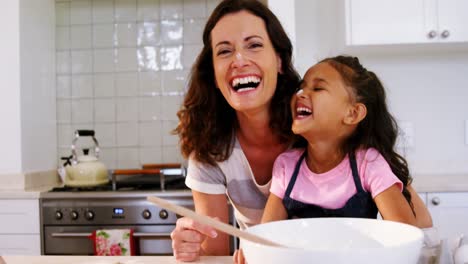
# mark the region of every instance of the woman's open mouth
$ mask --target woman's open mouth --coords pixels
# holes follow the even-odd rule
[[[261,78],[257,76],[245,76],[247,77],[235,78],[231,81],[231,86],[234,90],[235,91],[239,93],[244,92],[250,91],[256,89],[259,85],[261,81]]]

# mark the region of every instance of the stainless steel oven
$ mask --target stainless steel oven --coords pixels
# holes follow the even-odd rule
[[[185,175],[184,170],[165,169],[163,178],[160,174],[156,175],[147,170],[159,169],[155,167],[142,170],[121,170],[111,171],[112,179],[107,185],[91,187],[59,187],[47,192],[41,193],[40,202],[41,224],[41,241],[42,255],[90,255],[94,254],[93,241],[89,238],[94,230],[103,229],[133,229],[137,255],[172,255],[172,243],[170,234],[175,227],[177,215],[150,203],[146,198],[152,195],[164,198],[178,205],[194,209],[191,191],[185,185]],[[238,244],[237,239],[231,238],[231,254]],[[231,209],[231,223],[236,223]],[[132,177],[128,177],[124,174],[132,174]],[[138,172],[144,172],[141,176]]]
[[[137,255],[171,255],[172,251],[170,234],[174,228],[177,218],[176,214],[156,206],[146,200],[147,195],[155,195],[167,199],[174,203],[193,209],[193,201],[190,191],[186,191],[126,192],[111,191],[107,192],[76,192],[64,193],[56,192],[48,193],[41,198],[42,254],[47,255],[90,255],[94,254],[93,241],[89,238],[94,230],[103,229],[133,229]]]

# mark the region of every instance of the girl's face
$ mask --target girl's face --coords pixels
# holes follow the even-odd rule
[[[272,97],[275,91],[277,82],[277,74],[281,68],[281,62],[279,57],[273,47],[265,27],[264,21],[260,18],[246,11],[240,11],[240,12],[229,14],[220,19],[211,32],[211,42],[213,53],[213,62],[215,74],[216,84],[229,104],[237,111],[248,112],[268,109]]]
[[[344,133],[345,119],[353,105],[350,94],[351,88],[345,85],[339,73],[325,61],[312,67],[306,72],[303,82],[295,96],[293,96],[291,103],[293,118],[292,130],[295,134],[299,134],[308,139],[318,140],[333,137],[338,137]]]

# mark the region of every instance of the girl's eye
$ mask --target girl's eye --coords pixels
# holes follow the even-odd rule
[[[314,87],[314,89],[312,90],[316,91],[320,91],[325,90],[323,88],[319,87]]]

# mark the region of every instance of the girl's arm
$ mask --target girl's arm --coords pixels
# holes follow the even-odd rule
[[[383,219],[388,220],[405,223],[411,225],[418,226],[417,220],[412,211],[410,206],[397,185],[393,185],[387,189],[376,196],[374,200]]]
[[[272,193],[270,193],[268,200],[266,204],[265,208],[261,222],[262,223],[274,221],[287,219],[287,213],[285,208],[282,202],[282,199]]]
[[[424,203],[419,196],[417,192],[413,189],[411,185],[408,185],[407,188],[411,195],[411,200],[413,204],[414,210],[416,214],[416,218],[417,224],[415,225],[421,228],[429,228],[433,226],[432,218],[427,208]]]

